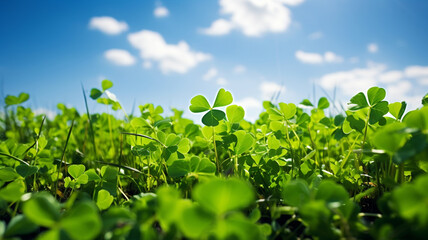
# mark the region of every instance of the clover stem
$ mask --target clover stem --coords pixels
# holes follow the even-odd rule
[[[235,160],[234,158],[235,162],[235,174],[238,174],[238,157],[239,156],[235,155]]]
[[[216,149],[215,134],[215,129],[216,128],[212,127],[213,137],[213,142],[215,155],[217,168],[219,174],[221,171],[220,166],[218,158],[217,147]]]
[[[54,193],[54,196],[58,195],[57,194],[59,180],[61,168],[62,167],[62,163],[63,161],[65,162],[64,157],[65,159],[65,154],[67,147],[72,131],[74,124],[75,119],[73,119],[67,136],[64,148],[62,153],[61,160],[59,164],[57,176]],[[67,167],[65,163],[64,173],[63,177],[65,177],[67,173]]]
[[[366,141],[368,126],[368,124],[370,116],[371,110],[371,106],[368,111],[368,115],[366,120],[365,123],[365,128],[364,133],[363,140],[361,148],[362,150],[360,155],[359,158],[358,164],[361,164],[362,162],[362,160],[364,152],[363,149],[364,151],[364,145]],[[359,169],[358,167],[357,169]]]
[[[295,164],[294,154],[292,144],[290,139],[289,136],[288,122],[285,123],[286,129],[286,137],[289,144],[290,150],[292,157],[291,155],[292,163],[291,176],[293,176],[293,175]]]
[[[400,163],[398,166],[398,171],[397,182],[401,184],[403,183],[405,179],[403,178],[405,177],[404,174],[404,163]]]
[[[322,161],[320,159],[317,146],[311,134],[311,132],[309,124],[308,123],[307,128],[309,135],[310,140],[312,144],[313,149],[317,152],[315,153],[314,157],[315,155],[315,160],[318,165],[319,165],[319,170],[321,175],[322,171]]]
[[[149,154],[148,159],[148,181],[147,179],[148,190],[150,193],[151,185],[151,177],[150,168],[150,164],[151,154]]]
[[[113,116],[110,114],[108,114],[108,120],[109,132],[111,143],[111,149],[113,150],[114,154],[115,157],[116,155],[116,153],[114,143],[113,133],[112,126],[111,117]],[[109,112],[108,106],[107,109]]]

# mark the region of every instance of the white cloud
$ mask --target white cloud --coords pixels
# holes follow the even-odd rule
[[[169,11],[166,7],[162,6],[157,6],[159,7],[156,7],[153,13],[155,17],[160,18],[167,17],[169,15]]]
[[[123,66],[129,66],[134,65],[136,61],[135,57],[131,55],[128,51],[120,49],[112,49],[105,51],[104,55],[106,59],[110,61],[116,65]]]
[[[313,64],[319,64],[323,62],[324,60],[322,55],[317,53],[313,53],[305,52],[298,50],[300,51],[296,51],[295,56],[298,60],[304,63]]]
[[[216,83],[221,86],[227,85],[228,83],[228,82],[225,78],[221,77],[217,79]]]
[[[378,52],[378,45],[375,43],[371,43],[367,45],[367,49],[370,53],[374,53]]]
[[[417,108],[421,106],[421,102],[422,96],[415,96],[411,94],[411,91],[414,87],[411,82],[407,81],[401,81],[391,85],[387,86],[386,88],[387,96],[387,100],[391,102],[397,102],[406,101],[407,105],[407,110],[412,110]]]
[[[286,89],[285,87],[274,82],[265,82],[267,81],[260,83],[260,88],[262,96],[262,99],[266,100],[270,100],[279,93],[283,93],[287,90]]]
[[[311,40],[315,40],[320,39],[323,37],[323,33],[319,31],[312,33],[307,37]]]
[[[346,71],[335,72],[325,75],[318,79],[318,84],[326,90],[332,90],[337,87],[337,92],[343,97],[349,98],[359,92],[366,92],[371,87],[376,86],[385,87],[387,94],[386,98],[388,102],[402,101],[406,101],[408,105],[408,110],[420,107],[420,101],[422,97],[421,88],[415,87],[415,83],[405,79],[411,76],[418,78],[423,75],[425,71],[420,71],[426,68],[421,66],[414,67],[416,66],[410,66],[401,71],[398,70],[388,71],[386,65],[372,62],[368,62],[367,67],[363,68],[357,68]],[[424,84],[423,78],[419,78],[419,83],[422,87]],[[426,84],[428,85],[428,80],[426,80]]]
[[[397,101],[401,101],[412,88],[412,84],[408,81],[401,81],[393,85],[389,85],[386,89],[387,93],[390,98],[392,98]]]
[[[243,73],[246,71],[246,67],[242,65],[236,65],[234,68],[234,72],[238,74]]]
[[[360,91],[365,91],[369,88],[376,85],[379,75],[387,68],[383,65],[379,64],[370,63],[367,68],[358,68],[347,71],[336,72],[324,75],[319,79],[319,83],[324,89],[329,90],[333,90],[335,87],[345,95],[350,96]]]
[[[142,64],[143,68],[146,69],[151,69],[153,65],[152,62],[148,61],[144,61]]]
[[[410,78],[421,78],[428,77],[428,66],[410,66],[405,68],[405,75]]]
[[[233,103],[244,108],[245,112],[245,119],[250,120],[248,121],[253,121],[257,120],[258,116],[262,111],[263,107],[262,106],[262,102],[259,100],[255,98],[251,97],[247,97],[234,102]]]
[[[224,19],[219,19],[215,21],[214,21],[209,28],[200,30],[203,34],[215,36],[224,35],[228,34],[233,28],[233,24],[230,22]]]
[[[422,78],[418,80],[419,84],[424,86],[428,86],[428,78]]]
[[[128,30],[128,26],[126,22],[122,21],[120,22],[113,18],[108,16],[104,16],[100,17],[94,17],[90,19],[89,27],[92,29],[95,29],[109,35],[117,35],[123,32]]]
[[[214,68],[210,68],[207,73],[204,74],[202,78],[203,78],[204,81],[208,81],[217,76],[218,75],[218,71],[217,69],[213,67]]]
[[[296,6],[301,4],[306,0],[282,0],[280,1],[288,5],[292,6]]]
[[[210,27],[201,31],[203,33],[210,35],[224,35],[229,33],[232,29],[236,29],[242,31],[244,35],[253,37],[262,35],[269,32],[277,33],[286,31],[290,25],[291,21],[291,11],[284,5],[286,4],[295,6],[303,2],[302,0],[219,0],[221,14],[229,17],[225,19],[219,19],[213,22]]]
[[[205,53],[192,51],[189,46],[185,41],[181,41],[177,44],[167,44],[161,34],[147,30],[142,30],[142,31],[129,34],[128,39],[132,46],[140,50],[140,55],[143,60],[150,61],[158,63],[159,68],[165,75],[172,72],[184,74],[192,68],[196,67],[201,62],[211,59],[210,55]]]
[[[52,120],[56,117],[57,113],[51,110],[44,108],[38,108],[32,111],[35,113],[33,114],[38,115],[45,115],[48,119]]]
[[[404,76],[403,72],[399,71],[389,71],[384,73],[379,76],[379,81],[382,83],[393,83],[398,81],[404,77]]]
[[[328,51],[329,52],[325,52],[324,57],[325,62],[332,63],[338,63],[343,62],[343,57],[339,56],[332,52]]]
[[[324,55],[322,55],[318,53],[314,53],[306,52],[299,50],[300,51],[296,51],[295,56],[297,59],[303,63],[310,64],[320,64],[325,62],[328,63],[338,63],[343,62],[343,57],[340,56],[330,51],[325,52]]]
[[[359,58],[357,57],[351,57],[349,60],[350,63],[354,64],[359,62]]]

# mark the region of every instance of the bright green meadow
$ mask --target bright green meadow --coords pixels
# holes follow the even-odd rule
[[[201,118],[202,126],[182,117],[183,111],[172,109],[173,115],[165,116],[163,107],[149,104],[139,106],[136,114],[128,114],[110,93],[113,83],[105,79],[100,88],[93,88],[87,97],[83,88],[82,104],[86,107],[85,113],[58,103],[58,113],[53,120],[37,114],[24,104],[30,97],[26,92],[16,96],[9,95],[4,99],[5,107],[0,117],[0,239],[242,239],[426,239],[428,232],[428,94],[422,99],[418,110],[406,109],[406,102],[390,103],[384,100],[387,94],[383,88],[374,87],[351,98],[346,109],[339,109],[331,104],[332,100],[324,97],[315,102],[304,99],[300,104],[263,102],[264,110],[255,122],[246,122],[244,108],[233,104],[233,94],[221,88],[215,97],[198,95],[190,100],[189,110]],[[107,113],[90,113],[88,104],[104,104]]]

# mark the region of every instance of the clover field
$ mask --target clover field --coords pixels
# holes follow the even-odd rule
[[[407,110],[405,102],[388,103],[385,99],[386,93],[382,88],[374,87],[351,98],[347,109],[336,109],[325,96],[315,103],[305,99],[300,104],[263,102],[264,110],[255,122],[246,122],[244,108],[233,104],[233,94],[221,88],[211,103],[205,96],[198,95],[191,99],[189,109],[202,118],[202,126],[182,117],[183,111],[172,109],[173,114],[165,116],[163,107],[151,104],[141,105],[137,114],[128,115],[119,102],[109,92],[113,86],[113,82],[104,79],[101,88],[92,88],[88,97],[83,89],[82,103],[87,107],[85,113],[58,103],[58,113],[53,120],[37,114],[23,103],[30,97],[25,93],[15,96],[9,95],[4,99],[5,107],[0,120],[0,239],[269,239],[424,239],[428,232],[428,94],[421,101],[420,108]],[[90,113],[88,104],[105,104],[109,113]]]

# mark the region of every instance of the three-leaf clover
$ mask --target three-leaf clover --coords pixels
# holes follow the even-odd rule
[[[214,108],[222,107],[226,106],[232,103],[233,99],[232,94],[228,91],[227,91],[222,88],[218,92],[213,105],[211,106],[208,101],[204,96],[200,95],[195,96],[191,100],[191,104],[189,108],[193,113],[199,113],[209,111],[202,117],[202,123],[207,126],[217,126],[220,120],[224,119],[226,115],[224,111],[216,109]]]
[[[350,99],[350,103],[354,105],[349,109],[354,110],[364,109],[362,108],[370,108],[369,117],[369,123],[374,124],[381,120],[385,114],[387,114],[389,110],[387,101],[383,101],[386,95],[385,89],[377,87],[371,87],[367,92],[367,99],[363,92],[360,92]]]
[[[97,100],[97,102],[106,105],[111,105],[113,110],[116,110],[121,109],[121,106],[117,99],[115,95],[109,91],[107,90],[113,87],[113,83],[111,81],[107,80],[103,80],[101,85],[102,89],[102,91],[96,88],[92,88],[90,93],[90,97],[94,100]],[[101,97],[104,93],[106,97]]]

